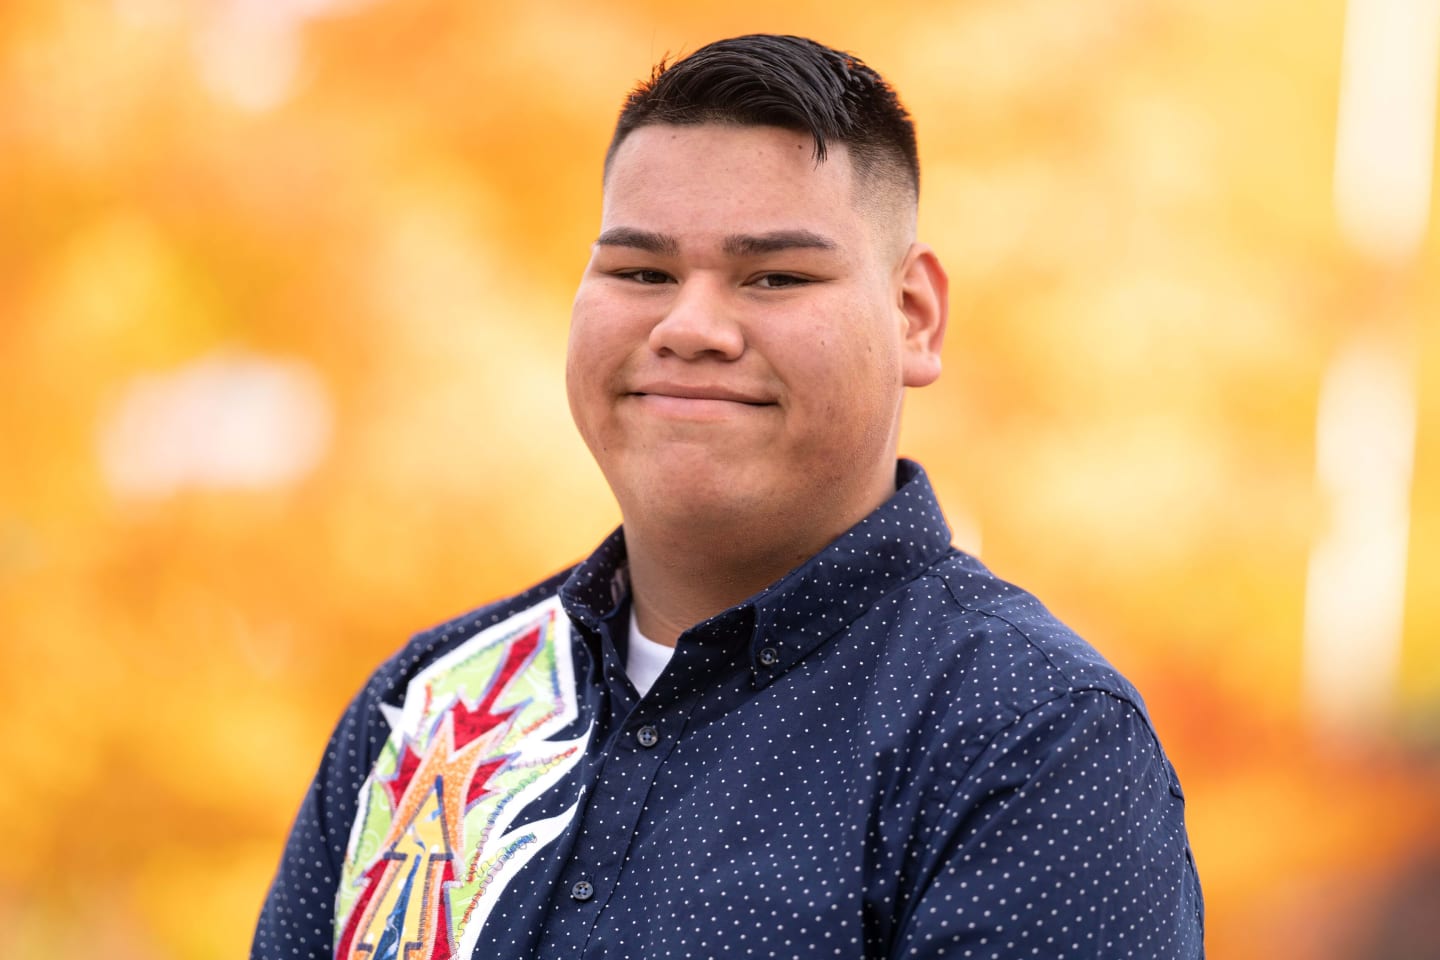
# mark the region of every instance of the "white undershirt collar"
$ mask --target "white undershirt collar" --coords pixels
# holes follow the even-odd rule
[[[633,684],[642,697],[647,694],[654,682],[662,673],[674,652],[674,647],[658,643],[643,635],[639,629],[632,601],[629,622],[629,635],[626,671]]]

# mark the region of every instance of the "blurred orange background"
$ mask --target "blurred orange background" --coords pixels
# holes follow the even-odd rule
[[[600,159],[623,94],[660,58],[737,32],[797,32],[858,53],[895,83],[918,121],[923,165],[921,228],[950,269],[954,301],[943,380],[910,396],[903,452],[926,463],[961,544],[1045,600],[1138,683],[1185,785],[1215,959],[1400,957],[1405,944],[1440,944],[1440,247],[1433,190],[1440,4],[1423,0],[1171,0],[766,3],[554,2],[489,6],[469,0],[7,0],[0,10],[0,680],[7,730],[0,742],[0,957],[221,958],[243,952],[286,831],[334,721],[370,670],[413,631],[528,584],[584,555],[619,518],[568,418],[561,377],[570,297],[597,225]]]

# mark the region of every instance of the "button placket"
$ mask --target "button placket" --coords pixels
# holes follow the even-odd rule
[[[604,752],[581,823],[569,870],[585,879],[573,880],[569,887],[560,886],[561,896],[568,891],[576,925],[554,942],[544,955],[580,956],[620,880],[650,788],[669,751],[674,748],[694,705],[693,697],[680,702],[655,705],[661,716],[649,716],[644,723],[633,717]],[[596,809],[609,812],[602,822],[593,816]]]

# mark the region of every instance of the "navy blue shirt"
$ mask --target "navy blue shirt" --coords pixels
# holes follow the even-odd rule
[[[701,958],[710,957],[1201,958],[1202,897],[1186,837],[1182,791],[1135,688],[1037,601],[956,549],[922,469],[902,460],[896,495],[811,560],[765,590],[685,632],[667,669],[642,699],[624,674],[628,608],[623,532],[618,531],[578,568],[419,635],[374,674],[342,718],[296,821],[258,926],[251,957]]]

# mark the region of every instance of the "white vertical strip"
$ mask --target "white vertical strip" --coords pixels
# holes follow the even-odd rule
[[[1344,342],[1324,376],[1317,417],[1317,485],[1327,520],[1311,551],[1305,606],[1304,685],[1310,712],[1325,727],[1362,731],[1383,723],[1393,703],[1401,651],[1417,410],[1412,317],[1382,314],[1369,319],[1370,330]],[[1350,0],[1347,10],[1336,147],[1335,201],[1340,230],[1353,249],[1371,258],[1392,278],[1414,262],[1427,234],[1432,183],[1437,95],[1440,90],[1440,0]],[[1382,312],[1387,301],[1404,310],[1404,296],[1375,304]]]
[[[1402,262],[1414,255],[1425,237],[1430,200],[1436,105],[1440,74],[1440,0],[1350,0],[1347,10],[1338,122],[1335,176],[1335,201],[1341,229],[1348,241],[1361,252],[1386,262]]]
[[[1317,424],[1317,480],[1328,521],[1310,554],[1305,611],[1305,692],[1313,716],[1325,726],[1360,731],[1385,717],[1393,698],[1401,646],[1416,419],[1413,363],[1405,346],[1375,337],[1358,337],[1344,346],[1327,372],[1321,391]]]

